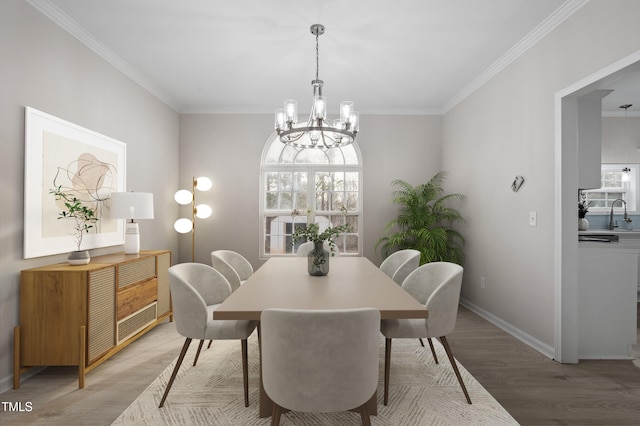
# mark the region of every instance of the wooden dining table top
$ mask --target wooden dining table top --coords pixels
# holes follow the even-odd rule
[[[243,284],[228,297],[213,313],[213,319],[259,320],[263,310],[270,308],[309,309],[345,309],[365,307],[372,307],[380,310],[382,319],[427,318],[428,314],[426,307],[411,296],[369,260],[364,257],[337,256],[331,258],[329,273],[325,276],[310,276],[307,270],[307,257],[271,258],[263,265]]]

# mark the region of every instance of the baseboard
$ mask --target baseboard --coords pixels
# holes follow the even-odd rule
[[[0,379],[0,394],[13,389],[13,375]],[[46,366],[40,367],[34,367],[27,370],[20,375],[20,383],[22,383],[29,378],[42,371]]]
[[[547,357],[554,360],[555,355],[555,351],[554,347],[550,346],[508,323],[480,307],[465,299],[461,298],[460,300],[460,304],[471,311],[490,322],[496,326]]]

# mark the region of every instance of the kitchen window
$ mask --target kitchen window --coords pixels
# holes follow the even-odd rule
[[[640,211],[638,204],[638,192],[639,164],[601,164],[601,188],[597,189],[581,190],[585,194],[589,203],[589,214],[609,214],[611,209],[611,204],[617,199],[623,199],[627,204],[627,213],[633,213]],[[623,203],[617,202],[614,207],[614,213],[622,213],[624,209]]]

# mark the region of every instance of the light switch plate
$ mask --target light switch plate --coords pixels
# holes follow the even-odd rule
[[[537,226],[537,212],[535,211],[530,211],[529,214],[529,226],[533,227]]]

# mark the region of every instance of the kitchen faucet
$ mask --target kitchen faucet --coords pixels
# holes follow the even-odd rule
[[[608,230],[614,230],[619,225],[614,224],[613,217],[613,213],[614,205],[617,201],[621,201],[623,203],[624,207],[624,213],[623,220],[628,223],[632,222],[632,219],[628,217],[627,212],[627,210],[626,205],[627,207],[626,201],[625,201],[621,199],[617,199],[612,202],[611,206],[610,217],[609,226]]]

